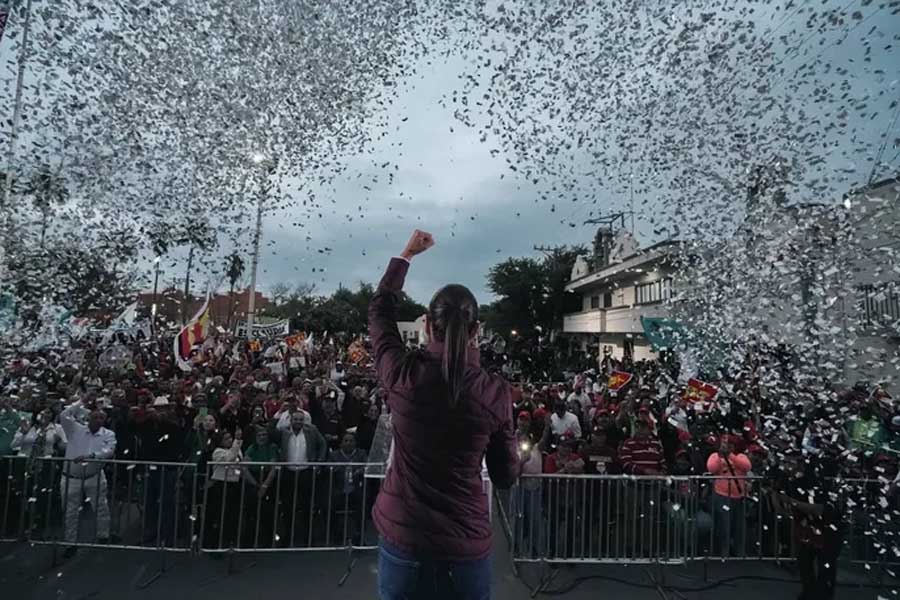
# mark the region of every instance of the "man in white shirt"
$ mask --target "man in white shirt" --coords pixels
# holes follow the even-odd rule
[[[306,465],[299,463],[318,462],[325,462],[327,458],[327,445],[324,438],[315,426],[309,423],[308,415],[305,411],[299,410],[290,414],[289,421],[282,415],[279,419],[276,427],[281,437],[281,454],[285,462],[298,464],[282,471],[280,485],[282,500],[282,517],[289,528],[288,547],[303,546],[308,538],[309,512],[313,506],[313,471]]]
[[[109,539],[110,516],[107,498],[107,482],[100,461],[113,458],[116,445],[115,433],[103,426],[107,415],[100,409],[88,410],[78,400],[61,412],[60,421],[67,438],[66,459],[60,484],[65,516],[65,541],[74,543],[77,537],[79,518],[83,504],[88,503],[95,513],[97,524],[97,539]],[[70,547],[66,552],[67,557],[74,554],[76,548]]]
[[[568,402],[577,401],[581,407],[582,411],[586,411],[592,404],[591,396],[585,391],[582,383],[580,382],[575,384],[573,392],[568,397]]]
[[[555,402],[555,410],[551,417],[551,433],[555,436],[560,436],[566,433],[570,433],[577,439],[582,438],[582,432],[580,422],[577,416],[567,410],[567,405],[565,400],[560,399]]]

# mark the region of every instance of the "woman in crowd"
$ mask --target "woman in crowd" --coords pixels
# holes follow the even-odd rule
[[[224,549],[236,547],[237,542],[238,517],[240,509],[242,468],[234,465],[242,460],[241,443],[242,434],[239,428],[234,437],[227,431],[222,432],[219,437],[218,447],[213,451],[211,460],[212,466],[211,480],[207,489],[206,513],[204,517],[204,547]]]
[[[368,453],[371,449],[381,412],[380,406],[376,402],[372,402],[361,420],[356,432],[357,443],[360,449]]]
[[[577,500],[585,496],[585,487],[591,480],[564,478],[555,482],[546,489],[548,504],[548,518],[550,525],[550,546],[552,555],[560,558],[573,556],[576,534],[581,517],[576,505],[584,506]],[[556,452],[547,456],[544,465],[544,472],[548,474],[558,473],[570,475],[585,473],[585,461],[577,451],[579,441],[572,433],[564,433],[560,438]],[[560,532],[563,537],[562,550],[559,544]]]
[[[722,556],[727,557],[734,555],[743,556],[746,551],[746,498],[749,492],[747,475],[751,468],[751,462],[744,453],[735,453],[733,447],[734,440],[730,434],[721,435],[718,451],[710,455],[707,460],[707,471],[723,477],[715,480],[713,488],[713,507],[714,525]]]
[[[246,477],[253,487],[253,491],[245,490],[245,522],[242,544],[253,548],[272,547],[274,542],[276,529],[275,508],[277,467],[259,464],[247,467]],[[280,447],[271,441],[269,431],[265,426],[258,426],[254,433],[254,441],[247,450],[244,456],[245,461],[255,463],[276,463],[280,461]]]
[[[61,426],[53,421],[53,412],[46,407],[33,418],[33,423],[23,420],[11,443],[11,449],[27,460],[23,466],[26,474],[24,498],[36,498],[36,502],[27,502],[28,515],[25,522],[34,537],[46,536],[45,530],[50,526],[49,518],[59,512],[58,500],[55,495],[59,487],[56,482],[59,471],[57,463],[47,459],[64,453],[67,442],[66,435]]]

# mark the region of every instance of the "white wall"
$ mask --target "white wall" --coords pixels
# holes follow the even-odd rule
[[[402,339],[406,342],[411,342],[415,344],[425,343],[425,317],[424,315],[412,322],[398,322],[397,324]]]

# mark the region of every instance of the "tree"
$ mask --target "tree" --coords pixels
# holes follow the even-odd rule
[[[529,337],[545,336],[561,328],[563,314],[577,310],[576,299],[565,291],[576,257],[586,251],[582,246],[564,247],[558,248],[542,259],[528,257],[522,258],[511,258],[492,267],[488,275],[488,288],[499,297],[486,311],[486,325],[492,330],[506,338],[514,329],[519,336]]]
[[[272,303],[277,306],[288,300],[292,292],[292,288],[290,285],[283,282],[277,282],[271,286],[269,293],[269,297]]]
[[[269,306],[263,314],[282,319],[291,319],[292,328],[310,332],[325,331],[361,334],[367,330],[368,308],[376,289],[369,283],[360,282],[357,289],[340,288],[329,296],[314,296],[315,284],[299,283],[281,301]],[[398,321],[412,321],[425,314],[426,308],[401,292],[397,309]]]
[[[32,197],[33,206],[41,213],[40,247],[44,247],[48,223],[51,215],[55,207],[64,205],[70,196],[64,180],[60,175],[61,165],[59,170],[54,171],[48,163],[41,163],[24,184],[23,193]]]
[[[43,246],[22,245],[8,263],[7,275],[25,323],[35,320],[43,306],[55,304],[71,310],[78,315],[108,315],[116,312],[133,299],[140,283],[136,265],[138,242],[133,231],[126,228],[118,230],[112,224],[104,223],[95,231],[85,232],[83,236],[48,237]]]

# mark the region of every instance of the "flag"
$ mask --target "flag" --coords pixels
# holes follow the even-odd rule
[[[291,349],[296,350],[301,350],[305,346],[306,340],[306,336],[304,332],[300,332],[289,336],[285,338],[285,342]]]
[[[174,340],[174,353],[177,365],[183,370],[188,372],[192,370],[189,360],[193,349],[204,342],[208,336],[210,323],[209,295],[201,308],[193,318],[181,330]]]
[[[630,382],[633,378],[633,374],[622,371],[615,371],[608,377],[608,387],[609,391],[618,391]]]
[[[695,403],[704,404],[714,402],[716,396],[720,388],[713,385],[694,378],[688,380],[687,387],[683,393],[682,400],[688,403]]]
[[[361,340],[356,340],[348,347],[348,357],[350,362],[355,365],[358,365],[367,361],[369,356]]]
[[[134,302],[126,308],[117,318],[112,321],[104,334],[100,345],[105,345],[111,342],[115,333],[119,332],[130,331],[134,324],[137,314],[137,309],[138,303]]]
[[[682,327],[678,322],[671,319],[641,316],[640,319],[645,337],[651,345],[651,349],[655,352],[666,350],[672,350],[685,341],[685,333]]]

